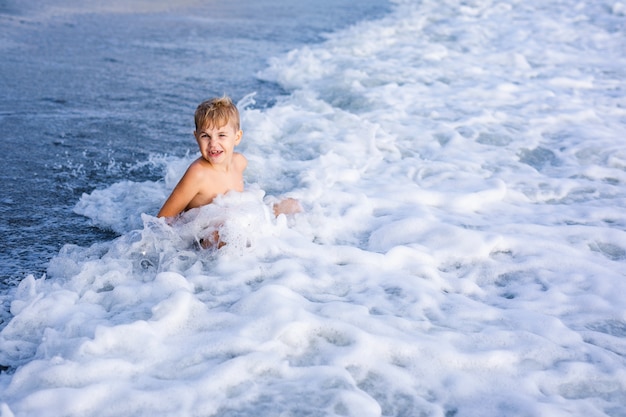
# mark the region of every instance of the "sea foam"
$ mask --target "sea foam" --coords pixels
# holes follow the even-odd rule
[[[626,317],[624,265],[626,261],[624,112],[621,82],[625,77],[623,12],[613,1],[588,5],[571,1],[398,1],[392,14],[380,20],[362,23],[330,36],[324,44],[303,47],[275,58],[260,76],[291,91],[266,110],[253,107],[249,97],[240,104],[245,135],[239,150],[249,158],[245,193],[230,193],[170,224],[153,216],[189,159],[173,161],[168,181],[140,184],[124,182],[84,195],[75,210],[120,233],[117,239],[88,247],[66,246],[50,264],[46,277],[25,279],[11,296],[12,319],[0,333],[0,363],[11,370],[0,377],[3,416],[112,415],[241,416],[245,415],[368,416],[623,416],[626,399]],[[305,211],[290,217],[271,215],[271,202],[283,196],[297,197]],[[227,245],[204,250],[199,240],[216,229]]]

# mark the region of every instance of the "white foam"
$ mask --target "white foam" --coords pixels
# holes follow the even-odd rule
[[[247,191],[220,197],[213,205],[187,213],[175,226],[152,217],[188,160],[171,161],[171,174],[164,183],[120,183],[82,197],[76,210],[122,236],[87,248],[68,246],[52,261],[46,279],[26,278],[14,292],[11,307],[14,317],[0,333],[0,363],[16,370],[0,377],[2,416],[89,415],[306,415],[381,416],[622,415],[626,396],[626,301],[626,222],[622,219],[626,198],[623,95],[624,37],[620,3],[464,1],[398,1],[394,12],[380,21],[366,22],[333,35],[322,45],[305,47],[274,59],[261,77],[280,83],[291,92],[269,109],[242,109],[245,136],[240,149],[248,156]],[[291,218],[270,216],[270,201],[281,194],[299,198],[306,211]],[[202,250],[197,243],[215,228],[228,244],[220,249]]]

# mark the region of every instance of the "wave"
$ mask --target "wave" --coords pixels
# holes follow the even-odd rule
[[[258,77],[281,84],[289,92],[268,109],[253,108],[253,95],[240,102],[245,135],[240,150],[249,158],[245,193],[231,193],[171,226],[153,216],[189,160],[168,159],[166,178],[160,182],[122,182],[84,196],[75,209],[103,227],[117,231],[121,237],[86,248],[66,246],[51,264],[46,277],[25,279],[10,297],[12,318],[0,333],[0,363],[11,371],[1,375],[3,412],[24,415],[169,415],[453,416],[458,415],[620,415],[626,392],[624,368],[626,227],[622,216],[626,195],[626,148],[619,142],[625,123],[620,82],[625,78],[623,8],[607,1],[585,6],[572,1],[405,1],[398,1],[392,14],[375,21],[363,22],[329,36],[324,44],[302,47],[274,59]],[[275,219],[268,213],[271,200],[286,195],[299,199],[305,212]],[[218,228],[227,244],[219,249],[203,250],[199,239]]]

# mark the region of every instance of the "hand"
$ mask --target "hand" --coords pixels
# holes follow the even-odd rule
[[[273,205],[273,211],[275,216],[277,217],[281,214],[289,215],[299,213],[303,211],[303,210],[298,200],[291,198],[287,198]]]

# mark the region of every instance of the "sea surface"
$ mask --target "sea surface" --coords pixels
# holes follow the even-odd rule
[[[0,112],[2,275],[0,342],[0,416],[332,416],[379,417],[626,416],[626,2],[614,0],[401,0],[335,1],[295,4],[282,0],[157,2],[0,1]],[[192,113],[202,99],[227,93],[241,109],[244,137],[238,149],[249,159],[245,192],[222,195],[211,205],[188,212],[171,225],[154,215],[196,154]],[[296,215],[273,217],[270,205],[284,197],[298,198],[304,210]],[[219,249],[203,249],[197,242],[216,229],[227,243]]]
[[[302,45],[321,42],[330,31],[346,27],[360,20],[380,16],[391,8],[385,0],[364,0],[355,5],[348,0],[311,2],[278,0],[179,1],[149,0],[113,1],[26,0],[0,2],[0,152],[4,162],[0,166],[0,230],[3,246],[0,256],[0,286],[17,282],[29,274],[39,276],[45,272],[49,261],[66,243],[85,245],[116,236],[106,228],[96,228],[84,217],[73,212],[73,208],[83,193],[106,187],[123,180],[138,181],[163,179],[164,167],[154,159],[196,152],[193,136],[193,113],[198,103],[213,96],[227,94],[238,100],[254,92],[256,108],[265,108],[287,92],[278,83],[259,79],[257,72],[267,67],[269,58]]]

